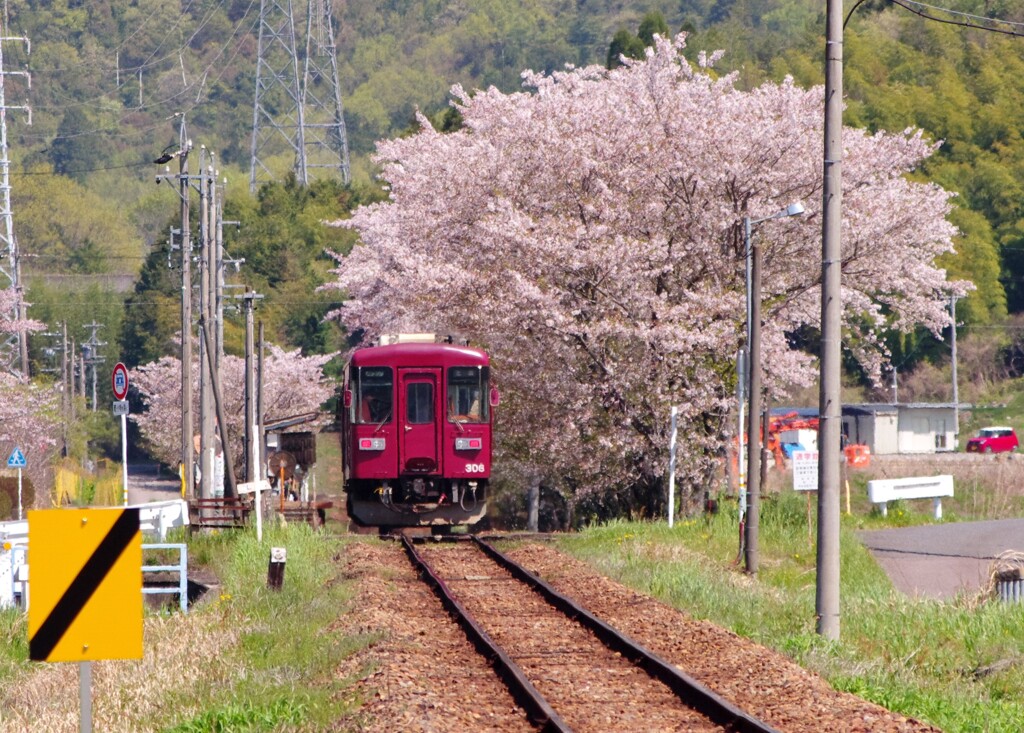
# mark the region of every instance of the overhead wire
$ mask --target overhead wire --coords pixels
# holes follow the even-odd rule
[[[66,139],[97,134],[113,134],[120,132],[115,128],[131,116],[142,110],[164,107],[185,97],[191,100],[196,91],[223,77],[231,67],[231,63],[240,53],[246,39],[257,25],[258,19],[248,22],[256,0],[250,0],[228,37],[196,77],[196,81],[188,84],[169,96],[147,102],[125,110],[112,125],[57,136],[24,134],[23,138],[27,140],[52,139]],[[78,107],[99,106],[108,102],[119,90],[115,89],[85,100],[71,100],[59,105],[33,105],[36,110],[63,109]],[[168,59],[179,58],[202,28],[209,23],[216,9],[224,5],[225,0],[220,0],[219,4],[204,18],[186,42],[175,50],[150,65],[154,67]],[[182,111],[189,111],[198,105],[200,96]],[[219,63],[232,46],[233,50],[227,63]],[[221,69],[211,77],[210,73],[217,65]],[[35,73],[46,74],[53,70],[43,69]],[[143,67],[130,67],[126,70],[135,71]]]
[[[1019,37],[1024,35],[1024,23],[977,15],[942,7],[931,5],[915,0],[885,0],[923,18],[936,22]],[[846,16],[843,26],[845,28],[855,10],[868,0],[857,0]],[[1009,26],[1009,29],[977,24],[981,22]],[[945,18],[932,14],[937,12],[952,16],[952,18]]]

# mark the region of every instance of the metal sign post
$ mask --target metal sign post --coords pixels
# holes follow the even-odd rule
[[[28,536],[32,551],[32,601],[28,609],[29,658],[34,661],[79,663],[80,731],[92,733],[91,661],[102,659],[141,659],[143,655],[142,555],[140,509],[104,509],[78,510],[35,510],[28,513]]]
[[[129,381],[127,369],[123,363],[119,362],[114,367],[112,373],[112,390],[116,400],[113,404],[113,415],[120,415],[121,421],[122,467],[123,502],[126,507],[129,503],[128,490],[127,451],[127,440],[126,419],[129,412],[127,398]]]
[[[23,518],[23,510],[22,469],[27,467],[27,462],[23,452],[21,451],[20,447],[16,447],[7,460],[7,468],[18,468],[18,519],[20,522]]]

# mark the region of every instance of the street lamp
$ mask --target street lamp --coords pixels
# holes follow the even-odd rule
[[[759,558],[758,547],[761,451],[758,421],[761,409],[761,254],[759,245],[752,241],[752,231],[754,226],[770,220],[802,215],[805,210],[802,203],[795,202],[773,215],[759,219],[743,218],[746,262],[747,328],[747,346],[749,366],[747,380],[748,417],[747,434],[747,514],[744,530],[744,554],[746,571],[751,574],[757,574]]]

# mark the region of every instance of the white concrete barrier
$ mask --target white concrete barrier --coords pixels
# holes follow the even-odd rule
[[[887,516],[887,502],[891,501],[928,498],[933,498],[934,515],[937,520],[942,518],[941,497],[954,495],[953,479],[951,475],[941,475],[930,477],[916,477],[900,479],[886,479],[872,480],[868,482],[868,496],[871,503],[878,505],[883,516]]]
[[[139,508],[140,520],[140,528],[143,533],[157,533],[161,541],[166,540],[167,531],[172,528],[187,526],[189,522],[188,504],[183,498],[165,501],[133,505],[125,508]]]

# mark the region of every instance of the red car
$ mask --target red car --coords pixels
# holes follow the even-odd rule
[[[987,427],[981,429],[977,435],[969,440],[966,447],[966,452],[988,453],[1011,452],[1016,450],[1019,446],[1017,435],[1012,427]]]

